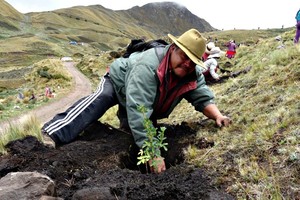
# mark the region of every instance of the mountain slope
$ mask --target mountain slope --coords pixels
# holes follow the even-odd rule
[[[209,23],[193,14],[189,10],[182,6],[176,3],[168,2],[161,3],[150,3],[145,5],[141,7],[136,6],[132,8],[127,11],[132,17],[138,21],[141,26],[152,31],[157,35],[165,35],[171,32],[176,35],[179,35],[187,30],[191,28],[195,28],[202,32],[208,32],[216,30],[216,29],[212,27]]]
[[[215,30],[209,23],[193,14],[184,7],[172,2],[165,2],[163,3],[152,3],[139,7],[134,7],[128,10],[113,11],[100,5],[86,6],[79,6],[46,12],[37,12],[25,14],[27,18],[27,26],[32,26],[36,31],[45,33],[58,38],[69,39],[71,38],[58,36],[57,34],[63,34],[72,38],[80,42],[81,38],[89,38],[90,42],[106,43],[114,40],[119,36],[122,44],[126,45],[130,39],[143,36],[149,39],[165,36],[169,32],[178,35],[190,28],[195,28],[202,32],[206,32]],[[22,15],[15,10],[8,4],[1,0],[5,11],[3,16],[14,19],[19,22],[23,19]],[[115,43],[110,46],[111,49],[118,47],[119,43]]]
[[[2,58],[0,61],[0,71],[9,67],[14,67],[27,66],[49,55],[58,57],[65,56],[71,56],[78,53],[92,55],[98,54],[102,51],[115,50],[119,48],[123,48],[129,43],[131,39],[137,38],[154,39],[165,37],[167,33],[178,35],[191,28],[195,28],[202,32],[215,30],[209,23],[193,14],[184,7],[172,2],[156,3],[147,4],[141,7],[134,7],[128,10],[123,10],[115,11],[104,7],[100,5],[84,6],[78,6],[45,12],[35,12],[24,14],[24,16],[3,0],[0,0],[1,11],[0,18],[0,55]],[[84,45],[69,46],[69,41],[75,41]]]
[[[24,15],[19,12],[15,9],[9,4],[3,0],[0,0],[0,6],[1,10],[0,15],[0,32],[5,33],[8,31],[19,31],[18,24],[17,22],[22,21],[22,20],[24,17]],[[1,35],[2,35],[1,33],[0,37],[1,39]]]
[[[5,1],[4,0],[0,0],[0,5],[1,9],[0,16],[6,17],[18,20],[21,20],[23,18],[23,14],[22,14],[19,12],[9,4]]]

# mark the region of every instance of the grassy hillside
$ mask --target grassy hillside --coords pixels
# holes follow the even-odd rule
[[[220,47],[231,39],[235,40],[237,44],[249,45],[253,45],[260,41],[260,40],[278,36],[287,32],[293,31],[293,33],[289,35],[289,37],[284,38],[284,42],[287,40],[292,40],[294,35],[294,28],[287,28],[283,29],[274,29],[254,30],[241,30],[239,29],[227,31],[223,31],[205,32],[204,34],[207,38],[211,37],[214,42],[217,38],[217,44],[218,42]]]
[[[291,40],[291,35],[294,35],[294,31],[283,34],[284,48],[277,48],[283,44],[272,38],[262,40],[256,45],[239,48],[235,59],[231,61],[234,65],[230,69],[234,71],[242,69],[248,66],[253,66],[250,71],[235,78],[231,78],[225,83],[213,85],[212,89],[215,93],[218,105],[222,111],[232,118],[233,124],[229,128],[217,129],[212,122],[199,121],[190,105],[184,104],[169,117],[169,122],[179,122],[186,119],[198,131],[199,137],[204,137],[216,144],[213,148],[200,150],[193,146],[187,149],[187,156],[190,163],[203,167],[209,171],[211,175],[217,177],[218,184],[224,185],[228,192],[234,193],[238,199],[300,199],[300,189],[299,184],[300,176],[300,104],[299,100],[300,96],[300,66],[300,45],[294,46]],[[197,115],[201,119],[203,115]]]
[[[292,41],[294,31],[288,31],[281,34],[282,41],[275,40],[274,36],[267,38],[267,34],[258,36],[261,38],[257,44],[239,47],[235,58],[231,60],[223,57],[219,63],[231,63],[225,68],[232,71],[240,71],[251,65],[251,70],[247,73],[243,73],[236,77],[232,77],[225,82],[210,86],[216,96],[216,101],[221,111],[232,118],[233,124],[229,127],[218,129],[211,120],[207,120],[202,114],[198,113],[186,102],[182,102],[167,119],[159,121],[163,123],[179,124],[184,122],[189,124],[193,129],[198,130],[198,136],[214,143],[214,146],[208,149],[199,149],[195,146],[190,146],[185,150],[187,162],[205,169],[214,178],[216,186],[224,188],[238,199],[297,199],[300,195],[299,181],[300,153],[300,123],[299,119],[300,113],[299,93],[300,83],[300,54],[300,45],[295,46]],[[78,66],[94,83],[98,82],[98,78],[103,72],[108,63],[112,62],[112,57],[105,53],[100,56],[83,56],[80,60]],[[117,126],[118,122],[114,114],[117,109],[111,109],[101,120]],[[241,36],[222,32],[228,34],[232,38],[241,38],[245,31]],[[224,42],[229,39],[224,36]],[[52,67],[48,62],[47,66]]]
[[[219,62],[221,67],[233,72],[241,71],[248,67],[252,67],[248,73],[242,73],[236,77],[232,77],[223,83],[210,86],[216,96],[216,101],[221,111],[232,118],[233,123],[230,127],[219,129],[211,120],[207,120],[201,113],[197,113],[188,102],[182,102],[167,119],[159,122],[175,124],[186,123],[197,131],[199,138],[203,137],[215,144],[210,149],[200,149],[195,146],[191,146],[186,149],[186,161],[204,169],[214,178],[216,186],[224,188],[238,199],[300,199],[300,92],[300,45],[293,45],[294,28],[287,29],[253,30],[239,30],[204,32],[205,37],[218,38],[218,44],[222,50],[226,50],[224,44],[231,39],[242,45],[237,49],[236,57],[230,60],[224,57]],[[0,78],[0,105],[1,121],[48,102],[50,100],[42,97],[37,101],[33,102],[29,101],[30,93],[43,94],[45,86],[49,85],[53,88],[64,88],[59,95],[69,90],[72,82],[67,72],[62,70],[61,56],[72,56],[78,64],[77,67],[90,78],[96,86],[106,67],[115,59],[110,56],[110,50],[120,50],[130,41],[131,32],[137,31],[137,36],[149,38],[158,36],[143,29],[138,29],[139,25],[133,26],[122,25],[120,29],[113,29],[125,21],[116,25],[112,22],[119,17],[119,13],[108,13],[112,20],[108,20],[96,11],[104,8],[100,6],[85,10],[74,7],[71,12],[79,15],[68,14],[67,10],[61,10],[39,14],[31,14],[22,18],[21,23],[17,23],[14,19],[1,16],[6,28],[1,27],[0,42]],[[112,108],[101,120],[118,127],[118,121],[115,116],[116,108]],[[25,93],[25,99],[21,101],[17,99],[19,88]],[[0,142],[0,149],[4,153],[4,146],[8,140],[4,137]],[[70,40],[82,41],[85,45],[69,45]],[[38,135],[39,133],[27,130],[26,134]],[[274,39],[279,35],[283,38],[280,42]],[[20,124],[20,132],[24,133]],[[15,109],[17,105],[21,110]],[[0,0],[1,6],[4,0]],[[84,18],[76,18],[84,15]],[[103,12],[110,12],[104,9]]]
[[[194,15],[187,9],[174,3],[168,2],[153,4],[148,4],[144,7],[137,7],[127,10],[115,11],[107,9],[100,5],[86,6],[79,6],[52,11],[44,12],[36,12],[24,14],[20,13],[3,0],[0,0],[1,11],[0,16],[0,71],[7,71],[17,67],[26,67],[42,59],[53,57],[72,56],[77,53],[94,55],[98,54],[102,51],[115,50],[121,47],[125,47],[133,38],[142,37],[148,39],[152,39],[163,36],[170,32],[174,34],[183,32],[189,28],[196,28],[203,32],[214,30],[208,22]],[[178,20],[173,18],[169,19],[165,13],[175,16],[187,16]],[[82,45],[69,47],[69,41],[75,41]],[[155,12],[157,18],[148,18]]]
[[[15,9],[9,4],[5,1],[4,0],[0,0],[1,13],[0,16],[7,17],[13,19],[20,20],[24,17],[22,13],[19,12]]]
[[[224,57],[220,60],[221,66],[234,72],[245,69],[248,65],[252,67],[250,71],[229,79],[224,83],[212,85],[211,89],[215,92],[217,103],[221,111],[232,118],[233,123],[230,127],[220,129],[216,127],[214,123],[195,111],[189,103],[183,101],[168,118],[160,121],[164,123],[178,124],[185,122],[198,131],[199,138],[203,137],[214,143],[214,147],[207,149],[199,149],[195,146],[190,146],[186,151],[186,158],[189,163],[205,168],[216,180],[215,184],[225,188],[239,199],[297,199],[300,195],[299,179],[300,153],[300,105],[299,101],[300,95],[299,91],[300,87],[300,45],[295,46],[292,41],[294,30],[281,33],[268,30],[265,34],[260,30],[258,35],[254,35],[255,31],[233,31],[232,34],[221,32],[229,37],[218,35],[221,41],[226,41],[230,38],[240,38],[236,40],[244,41],[245,36],[251,35],[253,41],[260,41],[255,45],[249,41],[249,46],[242,46],[238,48],[236,57],[231,60]],[[90,76],[97,74],[101,68],[92,66],[103,66],[103,59],[95,59],[83,61],[78,65],[82,70],[89,64]],[[118,120],[113,115],[117,109],[113,109],[100,120],[118,126]],[[278,41],[273,37],[280,34],[283,41]],[[221,64],[228,63],[232,65],[225,67]],[[267,37],[266,33],[272,35],[272,37]]]
[[[61,97],[67,92],[69,92],[73,82],[71,77],[69,73],[63,66],[62,62],[58,59],[51,58],[53,59],[46,59],[38,62],[31,66],[27,68],[22,68],[22,70],[13,70],[8,72],[4,72],[0,73],[0,84],[10,89],[0,90],[0,122],[27,112],[28,111],[55,100],[45,96],[45,87],[49,86],[57,95],[55,99],[59,99]],[[36,95],[34,100],[30,100],[32,94]],[[22,93],[24,97],[20,99],[19,94]]]

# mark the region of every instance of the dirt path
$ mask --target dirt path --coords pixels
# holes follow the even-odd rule
[[[44,106],[40,107],[37,108],[27,113],[22,115],[0,123],[0,136],[3,132],[3,131],[9,127],[9,124],[13,124],[11,125],[23,123],[25,119],[29,116],[36,116],[36,117],[42,124],[49,120],[57,113],[61,112],[65,110],[69,107],[76,101],[82,97],[83,97],[91,93],[92,89],[90,81],[75,67],[73,62],[64,62],[64,65],[69,72],[70,72],[73,77],[74,84],[73,82],[74,87],[70,93],[65,96],[66,97],[61,98],[57,101],[52,102]]]

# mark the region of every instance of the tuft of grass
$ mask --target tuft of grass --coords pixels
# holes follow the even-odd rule
[[[9,126],[0,136],[0,154],[6,154],[7,152],[5,146],[6,144],[7,146],[8,142],[23,138],[26,136],[30,135],[34,136],[40,140],[41,141],[42,141],[42,137],[40,129],[40,123],[35,116],[29,115],[31,116],[25,116],[21,123],[20,121],[20,126],[10,125]]]

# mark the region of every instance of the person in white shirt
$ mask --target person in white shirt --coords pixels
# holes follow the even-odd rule
[[[217,73],[218,67],[218,63],[217,58],[218,60],[221,56],[225,55],[225,52],[223,51],[218,47],[215,47],[211,49],[210,54],[207,59],[204,63],[206,69],[207,70],[203,71],[204,78],[205,76],[205,81],[208,83],[212,83],[216,82],[220,80],[220,76]]]

